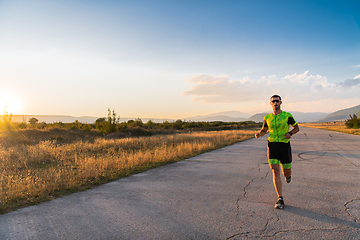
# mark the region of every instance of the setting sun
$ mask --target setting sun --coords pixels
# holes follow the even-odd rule
[[[9,113],[18,114],[20,113],[21,109],[21,103],[20,98],[16,96],[17,95],[9,91],[4,90],[0,90],[0,115],[4,113],[5,111]]]

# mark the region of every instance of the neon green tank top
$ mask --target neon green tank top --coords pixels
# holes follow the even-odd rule
[[[265,127],[268,127],[269,131],[269,135],[268,140],[270,142],[281,142],[288,143],[290,140],[284,137],[286,136],[284,136],[289,130],[289,125],[294,126],[297,124],[297,123],[291,114],[287,112],[283,111],[281,113],[277,115],[273,115],[273,113],[268,114],[264,117],[265,123]]]

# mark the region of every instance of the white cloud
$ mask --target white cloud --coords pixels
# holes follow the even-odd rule
[[[275,75],[264,77],[257,81],[253,81],[248,77],[238,80],[230,80],[228,76],[222,75],[217,77],[205,74],[201,75],[196,75],[191,78],[189,82],[195,83],[190,90],[183,92],[183,95],[189,95],[194,96],[193,101],[209,103],[230,103],[243,102],[266,101],[274,94],[278,94],[289,103],[295,103],[301,101],[309,102],[330,99],[340,99],[357,98],[360,91],[360,75],[353,79],[349,79],[339,83],[335,84],[328,83],[326,76],[316,75],[308,75],[309,71],[303,72],[305,73],[288,75],[282,78],[280,78]]]
[[[360,68],[360,65],[355,65],[351,67],[357,68]]]
[[[293,82],[299,81],[305,78],[306,78],[307,74],[308,74],[309,70],[306,71],[302,74],[297,75],[296,73],[292,75],[288,75],[284,77],[286,78],[283,79],[289,80]]]
[[[356,79],[360,78],[360,75],[357,75],[357,76],[353,78]]]
[[[221,75],[217,77],[212,76],[203,74],[204,75],[196,75],[190,78],[189,82],[196,83],[190,90],[183,93],[183,95],[195,95],[194,101],[207,102],[227,102],[227,103],[243,101],[247,101],[247,95],[243,94],[239,94],[243,90],[247,89],[248,90],[254,91],[257,83],[253,83],[248,77],[240,80],[231,80],[225,75]]]

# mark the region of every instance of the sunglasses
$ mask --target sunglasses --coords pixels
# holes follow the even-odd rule
[[[280,102],[280,100],[272,100],[271,102],[273,103],[278,102]]]

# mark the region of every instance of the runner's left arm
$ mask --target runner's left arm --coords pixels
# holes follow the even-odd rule
[[[285,138],[290,139],[292,135],[293,135],[300,131],[300,129],[297,123],[293,118],[292,115],[290,118],[289,116],[288,123],[288,124],[292,126],[293,128],[292,130],[285,134]]]

